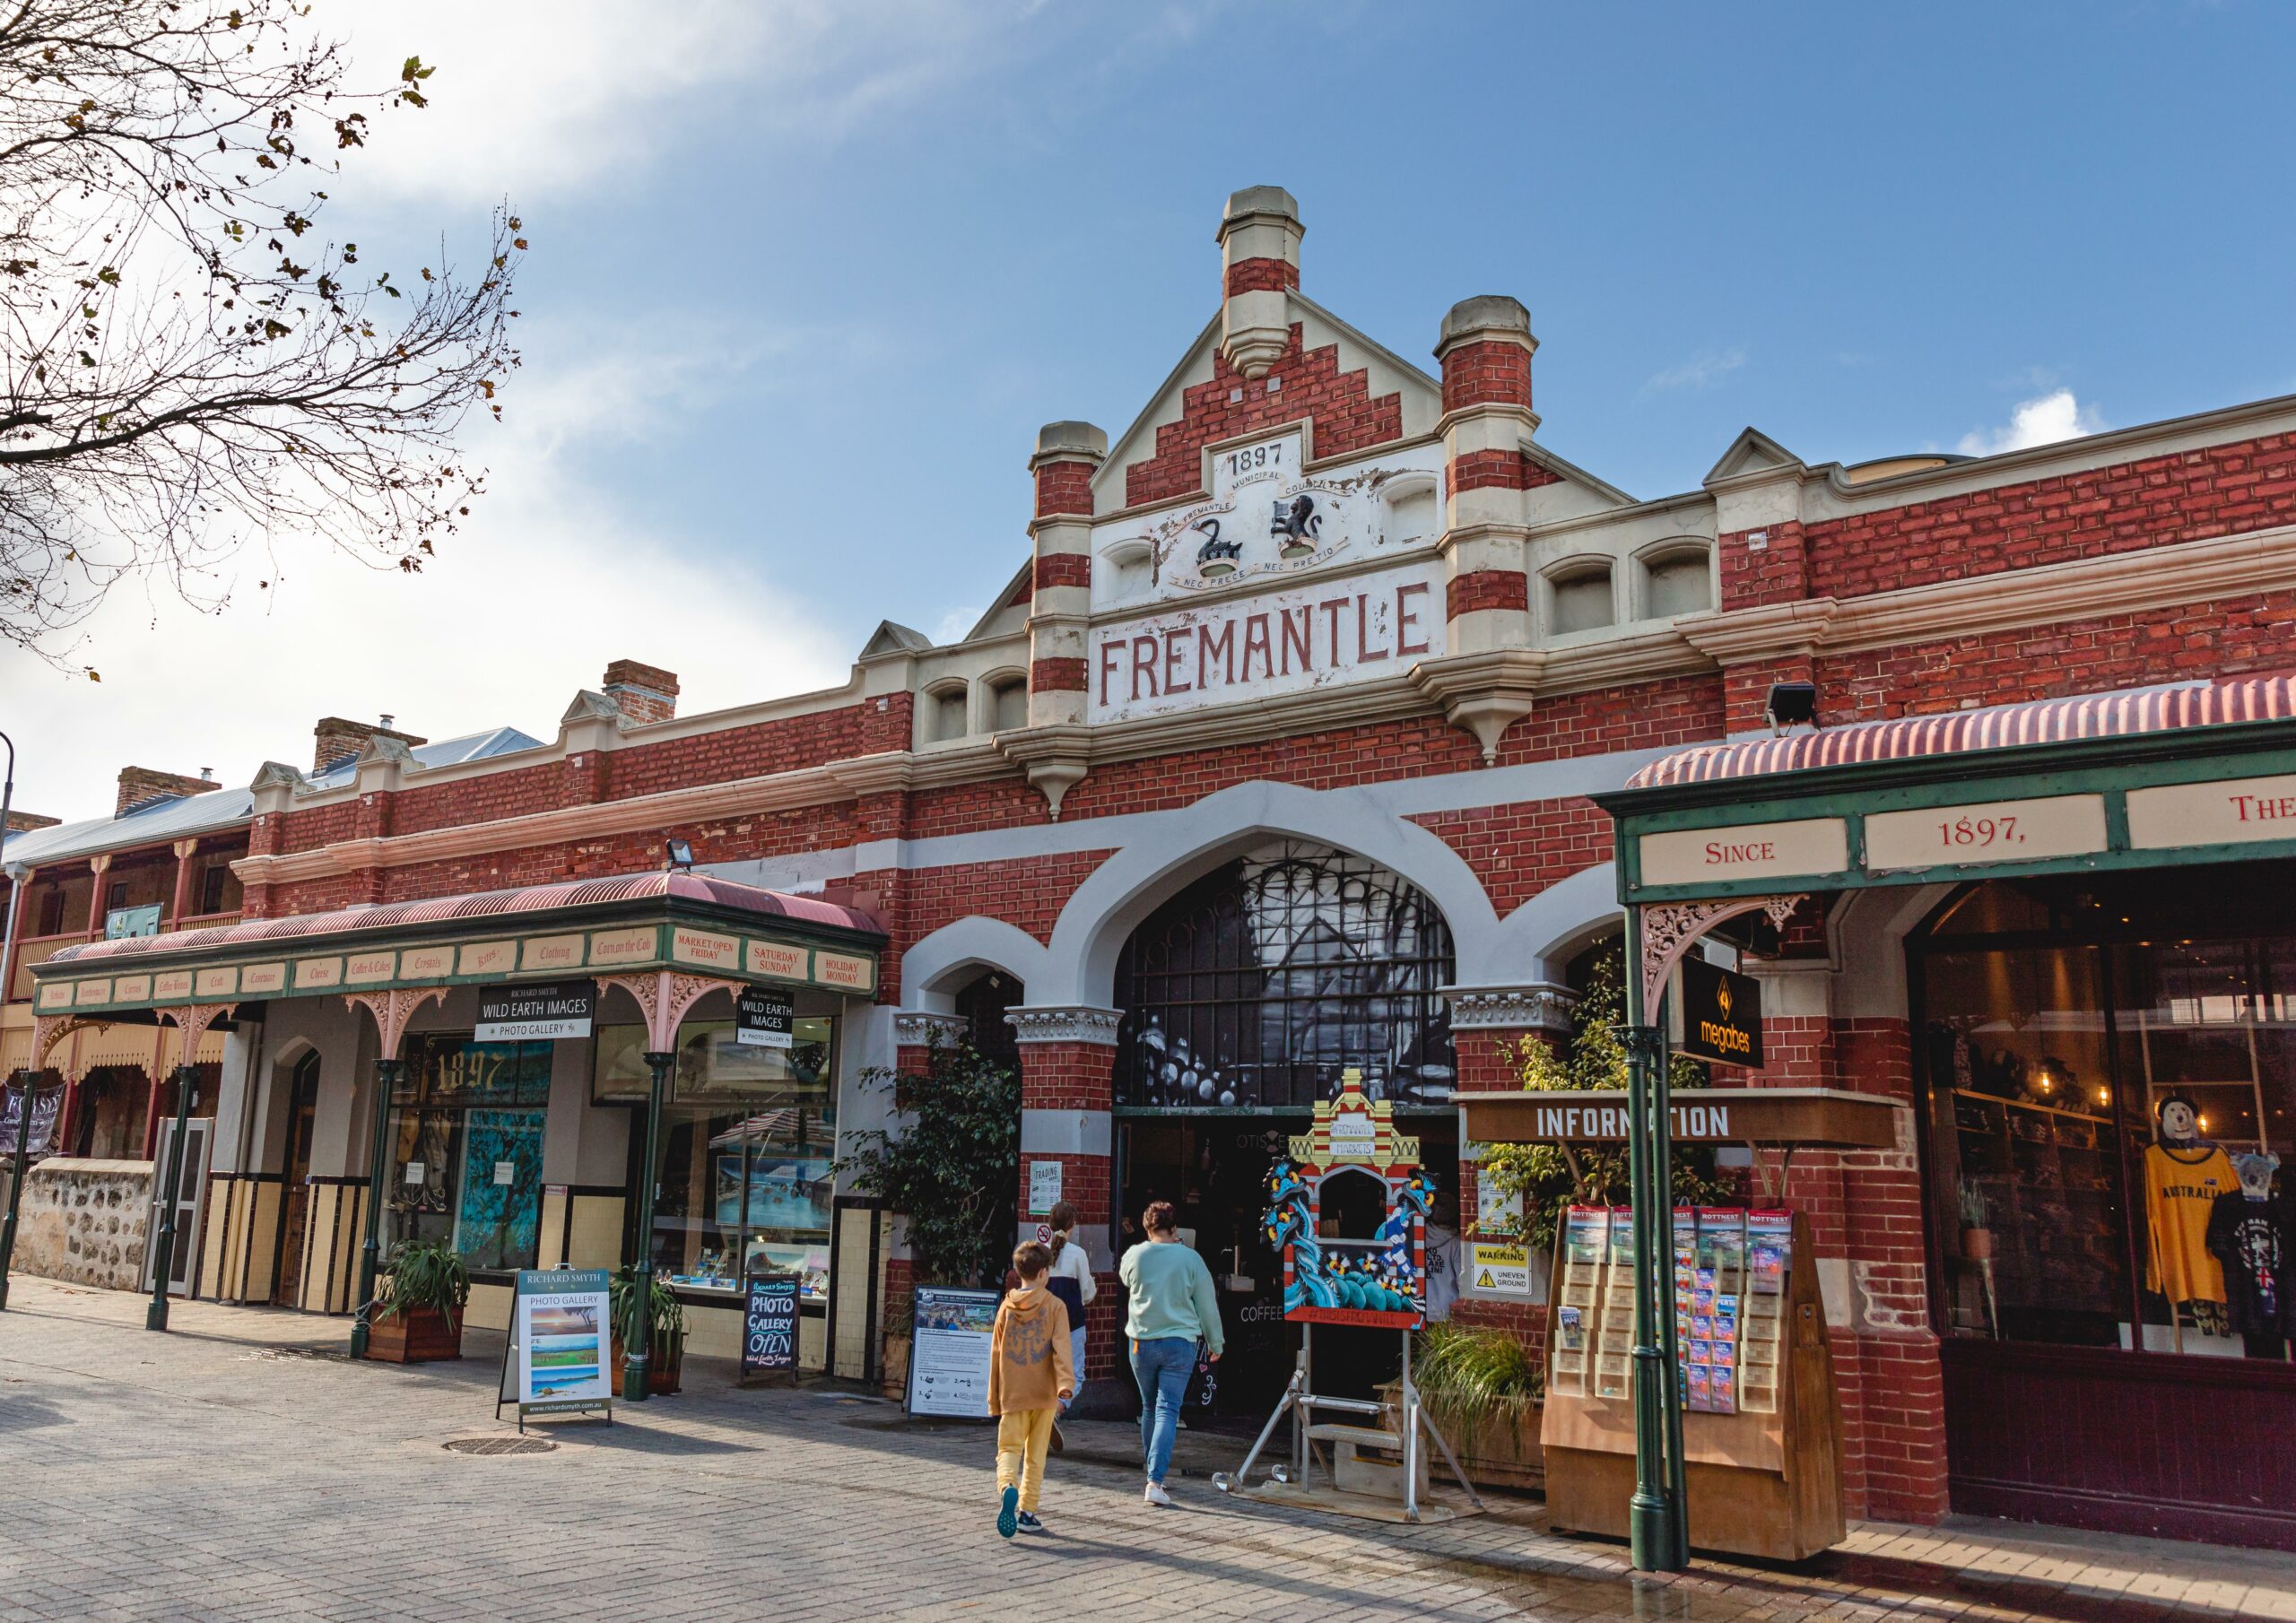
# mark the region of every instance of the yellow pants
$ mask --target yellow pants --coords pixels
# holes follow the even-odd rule
[[[997,1427],[997,1484],[999,1491],[1016,1485],[1020,1488],[1019,1509],[1033,1513],[1038,1509],[1051,1435],[1057,1410],[1048,1409],[1011,1411],[999,1417]]]

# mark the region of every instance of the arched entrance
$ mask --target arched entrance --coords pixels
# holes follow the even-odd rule
[[[1281,1261],[1260,1232],[1268,1165],[1309,1127],[1314,1102],[1336,1095],[1343,1070],[1357,1067],[1371,1097],[1388,1099],[1424,1142],[1423,1163],[1440,1171],[1457,1167],[1457,1118],[1449,1100],[1457,1069],[1442,986],[1456,980],[1456,954],[1446,918],[1424,891],[1392,871],[1355,855],[1300,839],[1267,839],[1196,880],[1149,913],[1121,947],[1114,990],[1122,1018],[1115,1062],[1118,1252],[1138,1237],[1128,1230],[1148,1201],[1171,1199],[1218,1282],[1230,1353],[1220,1367],[1215,1416],[1261,1420],[1289,1376],[1296,1339],[1282,1317]],[[1366,1363],[1359,1374],[1365,1387],[1387,1372]],[[1392,1346],[1367,1347],[1366,1357],[1393,1357]]]

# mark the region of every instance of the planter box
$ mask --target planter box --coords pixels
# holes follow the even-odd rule
[[[648,1395],[656,1396],[674,1394],[681,1391],[683,1346],[667,1361],[662,1358],[657,1349],[649,1353],[648,1387]],[[625,1343],[618,1337],[612,1342],[612,1383],[614,1393],[620,1394],[626,1352]]]
[[[1543,1492],[1544,1485],[1544,1455],[1539,1440],[1544,1404],[1535,1402],[1524,1406],[1518,1420],[1495,1419],[1470,1437],[1454,1435],[1433,1407],[1427,1404],[1427,1411],[1459,1458],[1460,1463],[1478,1488],[1492,1487]],[[1389,1382],[1379,1389],[1393,1422],[1400,1400],[1400,1384]],[[1438,1486],[1448,1474],[1439,1456],[1432,1462]]]
[[[461,1356],[462,1312],[447,1313],[434,1308],[414,1308],[403,1315],[387,1315],[370,1322],[367,1356],[376,1360],[403,1363],[458,1359]]]

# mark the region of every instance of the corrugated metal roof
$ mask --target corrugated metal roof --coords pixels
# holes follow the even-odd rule
[[[1811,733],[1693,748],[1663,758],[1635,773],[1625,785],[1631,789],[1755,777],[1807,769],[2296,717],[2296,678],[2276,677],[2223,681],[2171,684],[1822,728]]]
[[[80,967],[164,954],[169,957],[287,939],[304,939],[372,930],[544,913],[585,906],[657,898],[686,900],[882,936],[884,929],[872,915],[816,898],[790,895],[697,872],[657,871],[632,875],[564,881],[544,885],[348,907],[322,913],[286,916],[186,932],[97,942],[62,950],[45,961],[47,965]]]
[[[39,864],[98,852],[161,843],[246,823],[252,816],[253,790],[240,786],[160,801],[125,815],[81,820],[9,836],[0,851],[6,863]],[[424,744],[410,751],[425,768],[452,765],[540,747],[541,742],[512,727],[500,728]],[[352,782],[356,766],[348,762],[310,778],[317,786],[337,787]]]

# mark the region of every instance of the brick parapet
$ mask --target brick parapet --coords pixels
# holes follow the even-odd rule
[[[1281,258],[1256,257],[1238,261],[1226,266],[1223,272],[1223,298],[1232,298],[1253,291],[1295,291],[1300,283],[1299,267]]]
[[[1525,343],[1506,339],[1488,339],[1448,346],[1440,358],[1442,406],[1446,413],[1481,404],[1504,404],[1527,409],[1532,408],[1532,352]]]
[[[1311,418],[1314,425],[1313,451],[1318,458],[1344,455],[1401,438],[1403,430],[1400,392],[1374,396],[1370,392],[1368,369],[1341,372],[1336,343],[1303,351],[1302,328],[1294,322],[1286,348],[1262,377],[1248,379],[1215,352],[1211,379],[1184,390],[1181,416],[1157,428],[1153,454],[1126,467],[1126,500],[1133,506],[1189,495],[1204,483],[1200,453],[1204,446],[1257,429]]]
[[[1089,517],[1093,511],[1092,478],[1098,464],[1089,459],[1045,461],[1034,469],[1035,491],[1034,516],[1040,519],[1069,516]]]

